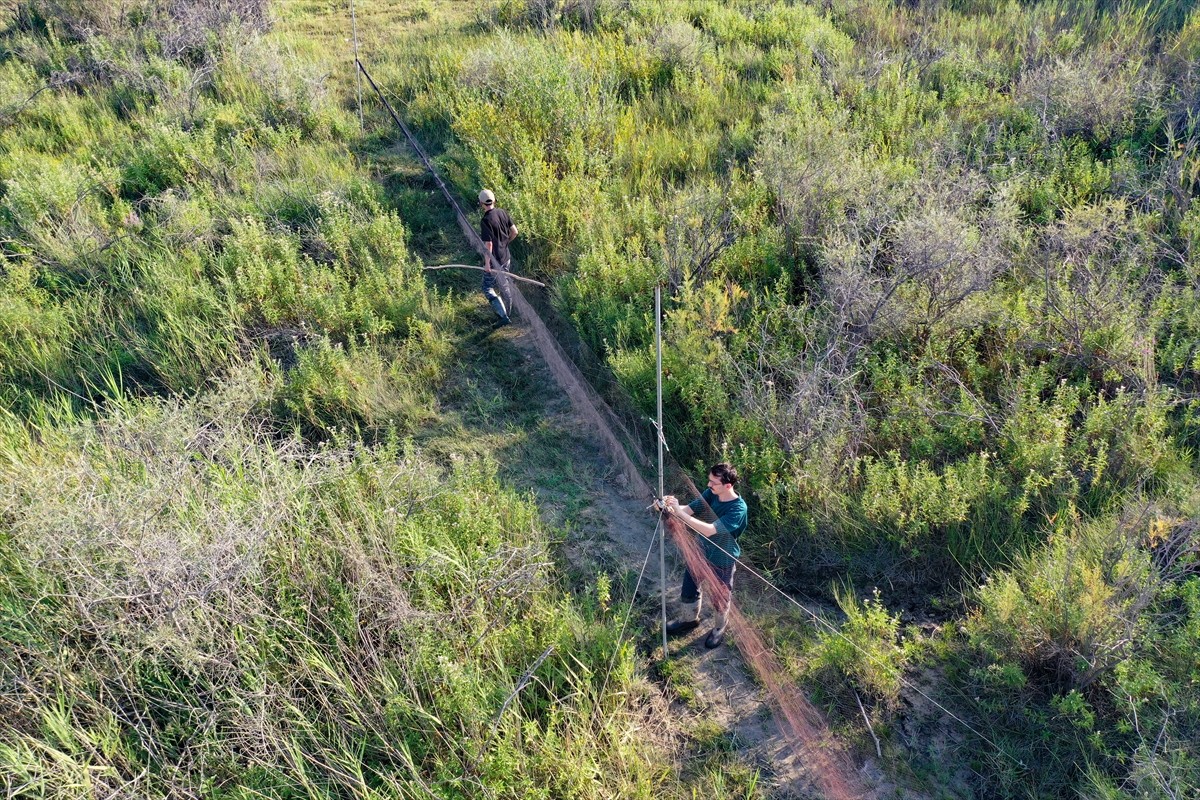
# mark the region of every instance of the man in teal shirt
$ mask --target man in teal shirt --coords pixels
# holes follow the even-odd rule
[[[673,496],[664,497],[665,510],[701,536],[705,557],[716,578],[732,590],[733,575],[736,567],[735,558],[742,554],[737,539],[745,529],[748,521],[747,507],[743,498],[738,495],[735,488],[739,478],[735,469],[729,463],[721,462],[708,469],[708,485],[699,498],[684,506]],[[702,599],[698,582],[689,570],[685,570],[681,593],[681,608],[679,616],[667,626],[668,634],[674,635],[688,632],[698,626]],[[722,607],[717,607],[714,616],[714,627],[704,642],[707,648],[715,648],[722,643],[727,622],[728,602]],[[704,521],[695,515],[708,507],[715,518],[713,522]]]

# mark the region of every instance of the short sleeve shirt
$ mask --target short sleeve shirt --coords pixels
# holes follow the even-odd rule
[[[493,207],[484,213],[481,222],[480,236],[483,241],[492,243],[492,251],[493,257],[498,264],[503,265],[508,263],[510,258],[508,248],[509,232],[513,225],[511,218],[503,208]]]
[[[711,537],[701,537],[706,558],[714,567],[727,568],[734,564],[734,558],[742,555],[737,539],[746,528],[748,521],[748,513],[745,501],[740,496],[726,502],[720,501],[711,489],[705,488],[700,498],[689,503],[688,507],[698,516],[708,506],[715,516],[714,525],[717,533]]]

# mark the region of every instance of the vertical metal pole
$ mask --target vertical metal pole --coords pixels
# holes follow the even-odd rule
[[[664,495],[664,455],[662,395],[662,338],[661,285],[655,286],[656,353],[657,391],[658,461],[658,496],[660,500]],[[660,545],[659,550],[662,628],[663,660],[668,658],[666,595],[667,589],[665,565],[665,523],[660,526]]]
[[[357,31],[355,6],[354,0],[350,0],[350,9],[352,21],[352,32],[355,63],[355,70],[357,85],[358,114],[360,121],[360,129],[365,130],[365,126],[362,107],[362,76],[360,66]]]

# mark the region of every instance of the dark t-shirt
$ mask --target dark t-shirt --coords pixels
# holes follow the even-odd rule
[[[712,510],[716,532],[715,536],[701,538],[707,560],[715,567],[728,568],[735,563],[733,559],[742,555],[737,539],[747,526],[748,518],[747,507],[743,498],[739,496],[730,501],[722,502],[710,488],[704,488],[701,497],[687,504],[697,516],[706,511],[706,506]]]
[[[509,232],[513,226],[511,218],[505,210],[497,206],[485,212],[482,218],[480,234],[483,241],[492,243],[492,254],[497,265],[506,265],[509,260],[508,242]]]

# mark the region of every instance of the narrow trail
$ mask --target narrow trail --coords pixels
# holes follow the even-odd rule
[[[683,662],[695,689],[690,702],[676,701],[674,709],[690,726],[704,719],[727,731],[745,762],[762,773],[762,784],[772,798],[822,798],[818,779],[812,774],[810,758],[782,731],[766,695],[732,643],[710,651],[702,644],[711,626],[711,609],[704,612],[702,625],[686,637],[670,640],[671,659]],[[655,527],[655,516],[646,510],[646,501],[628,496],[628,486],[619,469],[606,457],[603,442],[563,397],[558,399],[551,424],[569,429],[589,448],[593,473],[603,476],[600,486],[617,484],[618,488],[592,493],[577,520],[584,540],[568,543],[568,555],[581,568],[600,561],[635,570],[640,566]],[[659,646],[659,583],[657,571],[652,564],[644,577],[640,594],[642,631],[631,634],[656,650]],[[537,350],[531,331],[518,325],[505,338],[524,354],[528,380],[541,382],[551,378]],[[668,604],[674,608],[683,566],[675,550],[668,544]],[[739,604],[760,611],[784,616],[790,612],[766,597],[755,596]],[[865,791],[861,797],[880,797],[881,784]]]
[[[476,437],[482,432],[507,484],[534,492],[549,526],[568,522],[573,534],[562,549],[569,566],[584,575],[601,570],[636,576],[655,528],[656,517],[647,510],[648,489],[605,417],[607,412],[563,358],[555,359],[556,343],[526,302],[518,301],[515,326],[495,328],[491,312],[478,296],[474,274],[454,274],[428,273],[439,286],[460,293],[462,310],[479,329],[458,345],[464,357],[453,393],[445,399],[448,415]],[[672,705],[684,734],[702,723],[722,729],[742,762],[760,773],[760,785],[772,798],[824,798],[813,764],[815,742],[801,749],[782,729],[767,696],[732,643],[710,651],[702,643],[711,625],[710,609],[701,624],[691,635],[671,641],[671,660],[682,665],[688,688]],[[465,231],[453,231],[461,221],[449,209],[427,218],[425,229],[414,231],[415,250],[427,261],[474,258],[466,248]],[[658,648],[659,571],[652,565],[643,580],[636,618],[629,634],[649,651]],[[395,170],[388,182],[432,203],[439,199],[420,162],[399,143],[389,151]],[[762,613],[803,624],[812,624],[764,593],[746,591],[748,575],[737,583],[738,606],[752,615]],[[856,797],[896,796],[871,761],[858,773]],[[676,552],[668,545],[668,603],[673,609],[683,568]],[[444,430],[423,436],[425,446],[452,452],[461,447],[462,437]],[[691,757],[685,740],[677,756],[682,765]],[[820,737],[836,750],[834,736],[825,728]]]

